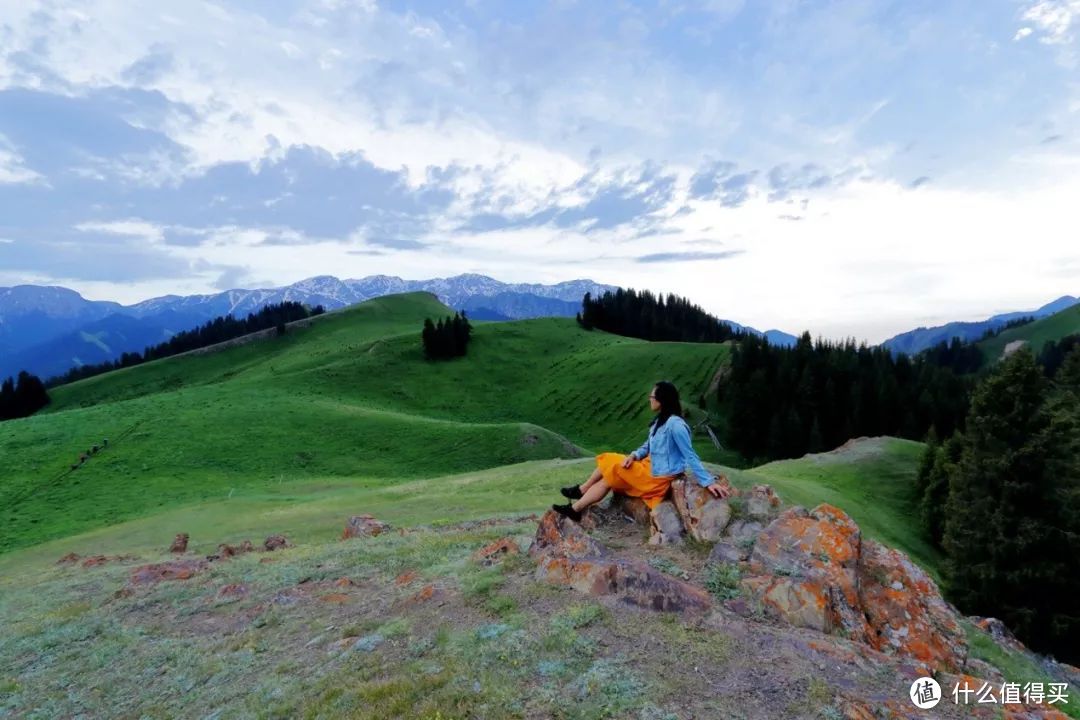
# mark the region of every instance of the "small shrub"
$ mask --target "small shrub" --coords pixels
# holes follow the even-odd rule
[[[687,580],[690,578],[690,574],[673,561],[668,558],[661,556],[650,557],[648,561],[649,565],[662,572]]]
[[[740,588],[741,572],[737,566],[730,564],[717,564],[709,567],[706,573],[705,582],[705,588],[716,597],[723,600],[732,599],[740,595]]]
[[[586,627],[598,621],[606,620],[607,610],[598,604],[589,604],[572,606],[562,613],[551,618],[551,625],[553,630],[574,630]]]
[[[499,617],[504,618],[516,612],[518,606],[515,600],[507,595],[495,594],[488,598],[484,606],[488,611]]]
[[[410,629],[410,624],[408,620],[404,618],[396,618],[384,624],[377,630],[378,634],[385,638],[391,638],[409,634]]]

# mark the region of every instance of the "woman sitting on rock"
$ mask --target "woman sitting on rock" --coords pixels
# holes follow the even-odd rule
[[[688,468],[698,482],[715,497],[724,498],[731,492],[706,471],[692,446],[690,428],[682,417],[682,409],[678,391],[672,383],[660,380],[653,388],[649,396],[650,409],[658,416],[651,422],[645,443],[631,454],[603,453],[596,457],[597,467],[584,484],[561,488],[562,494],[575,502],[562,505],[552,505],[553,511],[580,522],[583,510],[603,499],[611,490],[642,499],[651,510],[664,499],[674,478]]]

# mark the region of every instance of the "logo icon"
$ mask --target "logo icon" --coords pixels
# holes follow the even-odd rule
[[[909,694],[912,703],[919,709],[930,709],[935,707],[942,699],[941,688],[937,681],[929,677],[921,677],[914,682],[911,686]]]

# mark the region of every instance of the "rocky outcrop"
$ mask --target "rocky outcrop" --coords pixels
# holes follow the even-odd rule
[[[872,644],[879,650],[914,658],[933,668],[960,668],[967,656],[967,641],[958,613],[946,603],[932,579],[903,553],[869,540],[863,542],[859,558],[859,599],[868,621],[877,633]]]
[[[358,537],[371,537],[376,536],[391,529],[389,524],[379,520],[369,514],[363,514],[350,517],[342,534],[342,540]]]
[[[909,657],[936,671],[962,668],[967,652],[965,636],[956,611],[943,600],[934,582],[902,553],[862,538],[858,526],[843,511],[823,503],[809,512],[799,506],[785,511],[759,534],[748,561],[749,576],[742,579],[742,589],[764,614],[787,623],[845,637],[887,653]]]
[[[612,596],[629,604],[660,611],[704,611],[712,605],[708,594],[701,589],[666,575],[640,561],[615,557],[600,543],[586,534],[581,526],[549,511],[541,519],[529,554],[537,560],[536,580],[567,586],[593,596]]]

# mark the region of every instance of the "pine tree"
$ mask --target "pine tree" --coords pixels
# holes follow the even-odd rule
[[[422,333],[422,343],[425,357],[430,360],[436,359],[435,342],[436,327],[430,318],[426,318],[424,322]]]
[[[960,459],[962,448],[962,435],[957,434],[941,445],[935,446],[930,454],[932,459],[926,475],[919,499],[919,515],[923,530],[934,546],[942,548],[943,537],[949,493],[950,480]]]
[[[1069,495],[1075,488],[1076,458],[1067,456],[1069,423],[1050,414],[1047,399],[1048,383],[1029,350],[1021,350],[1008,357],[973,393],[966,431],[960,440],[956,467],[948,469],[949,485],[942,544],[948,555],[946,572],[954,602],[967,613],[992,614],[1004,620],[1021,638],[1037,649],[1069,652],[1061,634],[1075,638],[1080,624],[1080,593],[1076,592],[1080,567],[1075,516],[1070,517]],[[1072,644],[1072,655],[1080,645]]]
[[[14,381],[10,376],[0,384],[0,421],[11,419],[15,417],[15,388]]]

